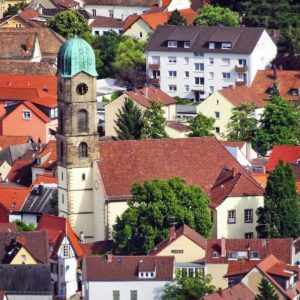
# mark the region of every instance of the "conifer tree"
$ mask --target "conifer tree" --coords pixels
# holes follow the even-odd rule
[[[186,25],[186,19],[181,16],[180,12],[176,9],[175,9],[170,16],[167,22],[167,25]]]
[[[279,297],[275,290],[269,283],[267,279],[263,278],[260,283],[258,289],[260,293],[257,296],[256,294],[255,300],[279,300]]]
[[[136,106],[131,98],[127,98],[122,108],[118,110],[117,119],[115,122],[116,126],[115,129],[117,133],[119,139],[124,140],[134,140],[141,139],[142,135],[143,124],[142,113],[140,109]]]

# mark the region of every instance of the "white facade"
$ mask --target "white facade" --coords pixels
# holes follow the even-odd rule
[[[218,53],[206,52],[191,52],[178,49],[178,52],[158,51],[146,51],[147,75],[151,78],[159,79],[160,89],[173,97],[178,96],[182,98],[192,98],[196,100],[205,99],[213,92],[232,85],[245,85],[250,86],[258,70],[267,68],[278,52],[276,46],[267,33],[264,30],[261,36],[251,54]],[[152,64],[157,66],[155,68],[151,67]]]
[[[135,299],[130,297],[134,292],[137,296],[137,299],[148,300],[157,300],[161,298],[165,284],[171,283],[167,281],[154,281],[149,279],[149,281],[146,280],[142,281],[104,281],[102,282],[98,281],[94,281],[84,282],[83,293],[83,300],[92,300],[96,299],[107,300],[113,300],[113,293],[119,292],[119,298],[115,298],[117,299],[128,300]]]

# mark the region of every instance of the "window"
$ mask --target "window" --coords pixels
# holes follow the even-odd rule
[[[173,249],[175,250],[171,250],[171,253],[178,254],[183,254],[184,252],[184,250],[177,250]]]
[[[244,67],[247,66],[247,62],[246,59],[238,59],[238,66]]]
[[[21,258],[22,264],[25,264],[26,260],[26,255],[21,255]]]
[[[237,259],[237,252],[231,251],[229,251],[228,255],[228,259]]]
[[[253,223],[253,209],[245,209],[244,212],[244,219],[245,223]]]
[[[95,35],[99,35],[99,31],[95,31]]]
[[[228,213],[228,224],[234,224],[236,221],[236,211],[234,210],[229,210]]]
[[[218,258],[218,252],[214,251],[212,255],[212,258]]]
[[[185,64],[189,64],[189,57],[184,57],[184,62]]]
[[[231,65],[230,64],[230,59],[228,58],[222,58],[221,63],[222,61],[222,65],[227,66]]]
[[[209,92],[212,93],[214,92],[214,86],[209,86]]]
[[[62,245],[62,256],[65,257],[69,257],[70,255],[70,246],[68,245]]]
[[[120,291],[116,290],[114,290],[113,293],[113,300],[120,300]]]
[[[219,100],[217,98],[216,103],[216,105],[219,105]]]
[[[169,85],[168,88],[169,86],[169,91],[173,91],[173,92],[177,91],[177,86],[175,85]]]
[[[81,109],[80,111],[79,109],[78,116],[78,132],[87,132],[88,130],[88,112],[85,110]]]
[[[184,85],[184,90],[185,92],[189,92],[189,85]]]
[[[29,111],[23,111],[22,114],[24,120],[27,120],[31,119],[31,112]]]
[[[85,181],[86,179],[86,174],[84,172],[82,175],[82,181]]]
[[[175,64],[176,62],[176,57],[168,57],[168,62],[171,63]]]
[[[113,10],[109,10],[109,17],[113,18],[114,17],[114,13]]]
[[[259,259],[259,252],[257,251],[251,251],[250,255],[250,259]]]
[[[215,114],[215,118],[218,119],[220,118],[220,112],[216,111]]]
[[[253,239],[254,235],[253,236],[253,232],[246,232],[244,235],[245,239]]]
[[[61,178],[62,182],[64,178],[64,173],[62,171],[61,173]]]
[[[224,49],[231,49],[232,48],[231,43],[222,43],[222,44],[221,48]]]
[[[219,127],[215,127],[215,132],[216,134],[220,134],[220,128]]]
[[[168,76],[171,77],[176,77],[177,76],[177,72],[175,71],[168,71]]]
[[[160,57],[158,56],[152,56],[151,58],[152,64],[160,64]]]
[[[93,17],[96,17],[96,9],[92,9],[92,13]]]
[[[137,290],[131,290],[130,293],[130,300],[137,300],[138,299],[137,294]]]
[[[230,79],[230,73],[223,72],[222,75],[223,79]]]
[[[64,194],[62,194],[61,201],[62,199],[62,204],[64,204]]]
[[[19,23],[16,23],[15,26],[17,28],[21,28],[23,26]]]
[[[189,71],[185,71],[184,73],[184,77],[187,78],[189,78]]]
[[[60,276],[63,276],[64,272],[64,266],[63,265],[59,265],[60,272]]]
[[[190,48],[190,42],[189,41],[185,41],[184,44],[184,48]]]
[[[290,90],[290,94],[294,96],[298,96],[299,94],[299,90],[295,88],[293,88]]]
[[[143,36],[143,33],[141,31],[139,34],[140,38],[144,37]]]
[[[168,47],[172,48],[176,48],[177,46],[177,41],[168,41]]]
[[[85,142],[81,142],[79,145],[78,149],[79,151],[79,157],[88,157],[88,147],[86,143]]]
[[[215,49],[215,43],[213,42],[209,42],[209,49]]]
[[[212,65],[214,64],[214,58],[209,58],[209,64]]]
[[[203,71],[204,69],[204,64],[202,63],[195,63],[194,66],[194,70],[197,71]]]
[[[214,79],[214,72],[209,72],[209,76],[207,77],[211,80]]]
[[[195,51],[194,56],[199,57],[203,57],[204,55],[204,53],[200,52],[196,52]]]
[[[204,78],[200,77],[195,77],[195,85],[204,85]]]

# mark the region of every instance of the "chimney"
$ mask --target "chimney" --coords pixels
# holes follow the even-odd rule
[[[170,241],[176,238],[176,235],[175,226],[172,226],[170,229]]]
[[[226,240],[223,236],[221,239],[221,257],[226,257]]]
[[[31,44],[30,38],[27,38],[26,40],[25,47],[25,51],[28,53],[31,49],[32,45]]]
[[[249,162],[251,159],[251,142],[247,141],[246,144],[246,157]]]
[[[217,293],[218,291],[218,293],[222,298],[222,289],[223,288],[219,287]]]
[[[107,263],[111,263],[112,261],[113,255],[110,253],[108,253],[106,257]]]

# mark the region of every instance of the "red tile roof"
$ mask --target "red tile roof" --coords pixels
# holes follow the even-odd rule
[[[0,223],[0,233],[5,233],[10,232],[14,233],[17,232],[17,228],[16,223]]]
[[[31,138],[28,136],[2,136],[4,135],[0,136],[0,150],[6,149],[7,148],[13,145],[24,144],[28,143],[29,142]]]
[[[227,273],[223,276],[225,277],[229,277],[239,275],[243,275],[248,273],[253,267],[257,265],[259,261],[252,260],[248,260],[244,259],[245,260],[239,259],[241,260],[233,261],[229,261],[228,264]]]
[[[167,122],[166,126],[179,132],[188,132],[189,130],[187,125],[181,122],[176,122],[178,121],[170,122],[171,121]]]
[[[251,173],[251,175],[261,186],[265,188],[267,183],[268,175],[270,174],[264,173]]]
[[[32,184],[31,187],[35,186],[35,185],[52,184],[57,184],[57,180],[56,176],[48,174],[39,174],[35,179]]]
[[[182,236],[186,236],[188,238],[200,247],[206,251],[207,241],[205,238],[185,224],[176,230],[176,236],[177,237],[173,238],[168,237],[162,241],[151,250],[149,254],[152,255],[156,255],[160,253],[163,250],[170,245],[180,237]]]
[[[263,107],[266,105],[266,101],[263,100],[264,98],[262,94],[259,94],[254,91],[254,89],[246,86],[241,86],[237,87],[230,87],[217,91],[221,94],[235,106],[238,106],[242,104],[249,103],[253,104],[254,105],[259,108],[259,107]]]
[[[6,208],[10,211],[19,211],[24,203],[26,198],[29,194],[31,190],[27,188],[22,186],[14,185],[0,184],[0,203]]]
[[[212,239],[207,241],[206,263],[211,264],[215,264],[228,263],[228,252],[233,251],[247,251],[248,248],[251,251],[258,251],[260,260],[264,259],[266,257],[270,254],[272,254],[277,257],[283,262],[288,264],[292,262],[291,251],[292,253],[292,239],[286,238],[274,238],[270,239],[225,239],[226,256],[221,258],[221,239]],[[213,256],[214,251],[217,255],[217,257]]]
[[[99,241],[90,243],[86,243],[82,244],[81,245],[83,249],[84,253],[85,256],[96,255],[100,255],[104,254],[108,252],[112,253],[114,246],[113,240],[102,240],[104,241]]]
[[[43,213],[36,229],[38,231],[47,231],[48,235],[49,244],[53,245],[53,250],[51,254],[52,259],[56,257],[56,256],[64,236],[67,236],[70,242],[77,257],[80,257],[84,255],[84,253],[78,238],[72,229],[68,220],[64,218],[56,216],[44,214]]]
[[[289,100],[299,100],[299,96],[294,96],[290,94],[291,89],[295,88],[296,89],[300,89],[300,71],[283,71],[277,70],[277,77],[276,81],[279,91],[280,95]],[[269,99],[270,95],[267,91],[273,86],[274,80],[274,70],[258,70],[254,79],[251,86],[258,94],[263,94],[265,99]]]
[[[146,7],[150,7],[155,6],[159,4],[159,1],[157,0],[89,0],[85,2],[88,5],[105,5],[122,6],[126,6],[130,7],[131,6]]]
[[[223,145],[227,147],[236,147],[240,149],[242,149],[246,143],[245,141],[222,141]]]
[[[92,256],[88,256],[84,258],[84,264],[86,264],[85,272],[84,276],[86,281],[172,281],[173,278],[174,256],[112,256],[112,261],[108,263],[106,257]],[[155,267],[156,275],[156,279],[142,279],[138,277],[138,271],[140,267],[141,270],[148,269],[150,266],[151,270]]]
[[[134,22],[140,18],[140,16],[136,15],[130,15],[125,19],[123,27],[123,32],[125,32]]]
[[[201,298],[201,300],[255,300],[255,295],[247,286],[242,283],[238,283],[238,284],[232,286],[214,293],[212,294],[207,295]]]
[[[14,162],[11,169],[10,170],[7,177],[9,182],[14,182],[22,185],[29,186],[31,185],[32,172],[31,170],[32,162],[31,160],[19,159]]]
[[[57,163],[57,158],[56,141],[54,140],[50,140],[46,146],[41,152],[36,154],[36,158],[40,159],[41,161],[41,163],[39,164],[35,164],[34,167],[46,169],[56,169]]]
[[[152,86],[151,87],[147,87],[133,91],[124,92],[128,95],[128,96],[143,106],[148,108],[152,107],[150,101],[153,100],[159,103],[164,106],[175,104],[176,104],[176,101],[171,97],[165,93],[161,90]]]
[[[276,166],[279,162],[281,160],[285,163],[287,163],[296,164],[298,159],[300,159],[300,146],[291,146],[277,145],[273,147],[273,148],[266,165],[266,171],[269,172],[273,171]]]
[[[225,148],[220,141],[213,137],[206,137],[204,138],[164,139],[156,140],[126,141],[110,141],[100,142],[100,147],[101,159],[98,163],[106,194],[109,199],[128,199],[130,196],[131,187],[134,182],[142,183],[146,180],[151,180],[159,178],[164,179],[168,179],[175,176],[183,178],[187,181],[187,184],[195,184],[201,187],[208,193],[224,166],[241,174],[238,183],[231,192],[231,196],[254,195],[263,195],[263,190],[256,182],[230,154]]]
[[[35,17],[39,16],[39,12],[37,10],[30,8],[28,8],[24,10],[19,13],[18,15],[27,20],[29,20]]]
[[[120,19],[113,18],[109,17],[101,16],[96,16],[92,23],[89,25],[92,27],[113,28],[122,28],[124,24],[124,23],[125,22]]]

